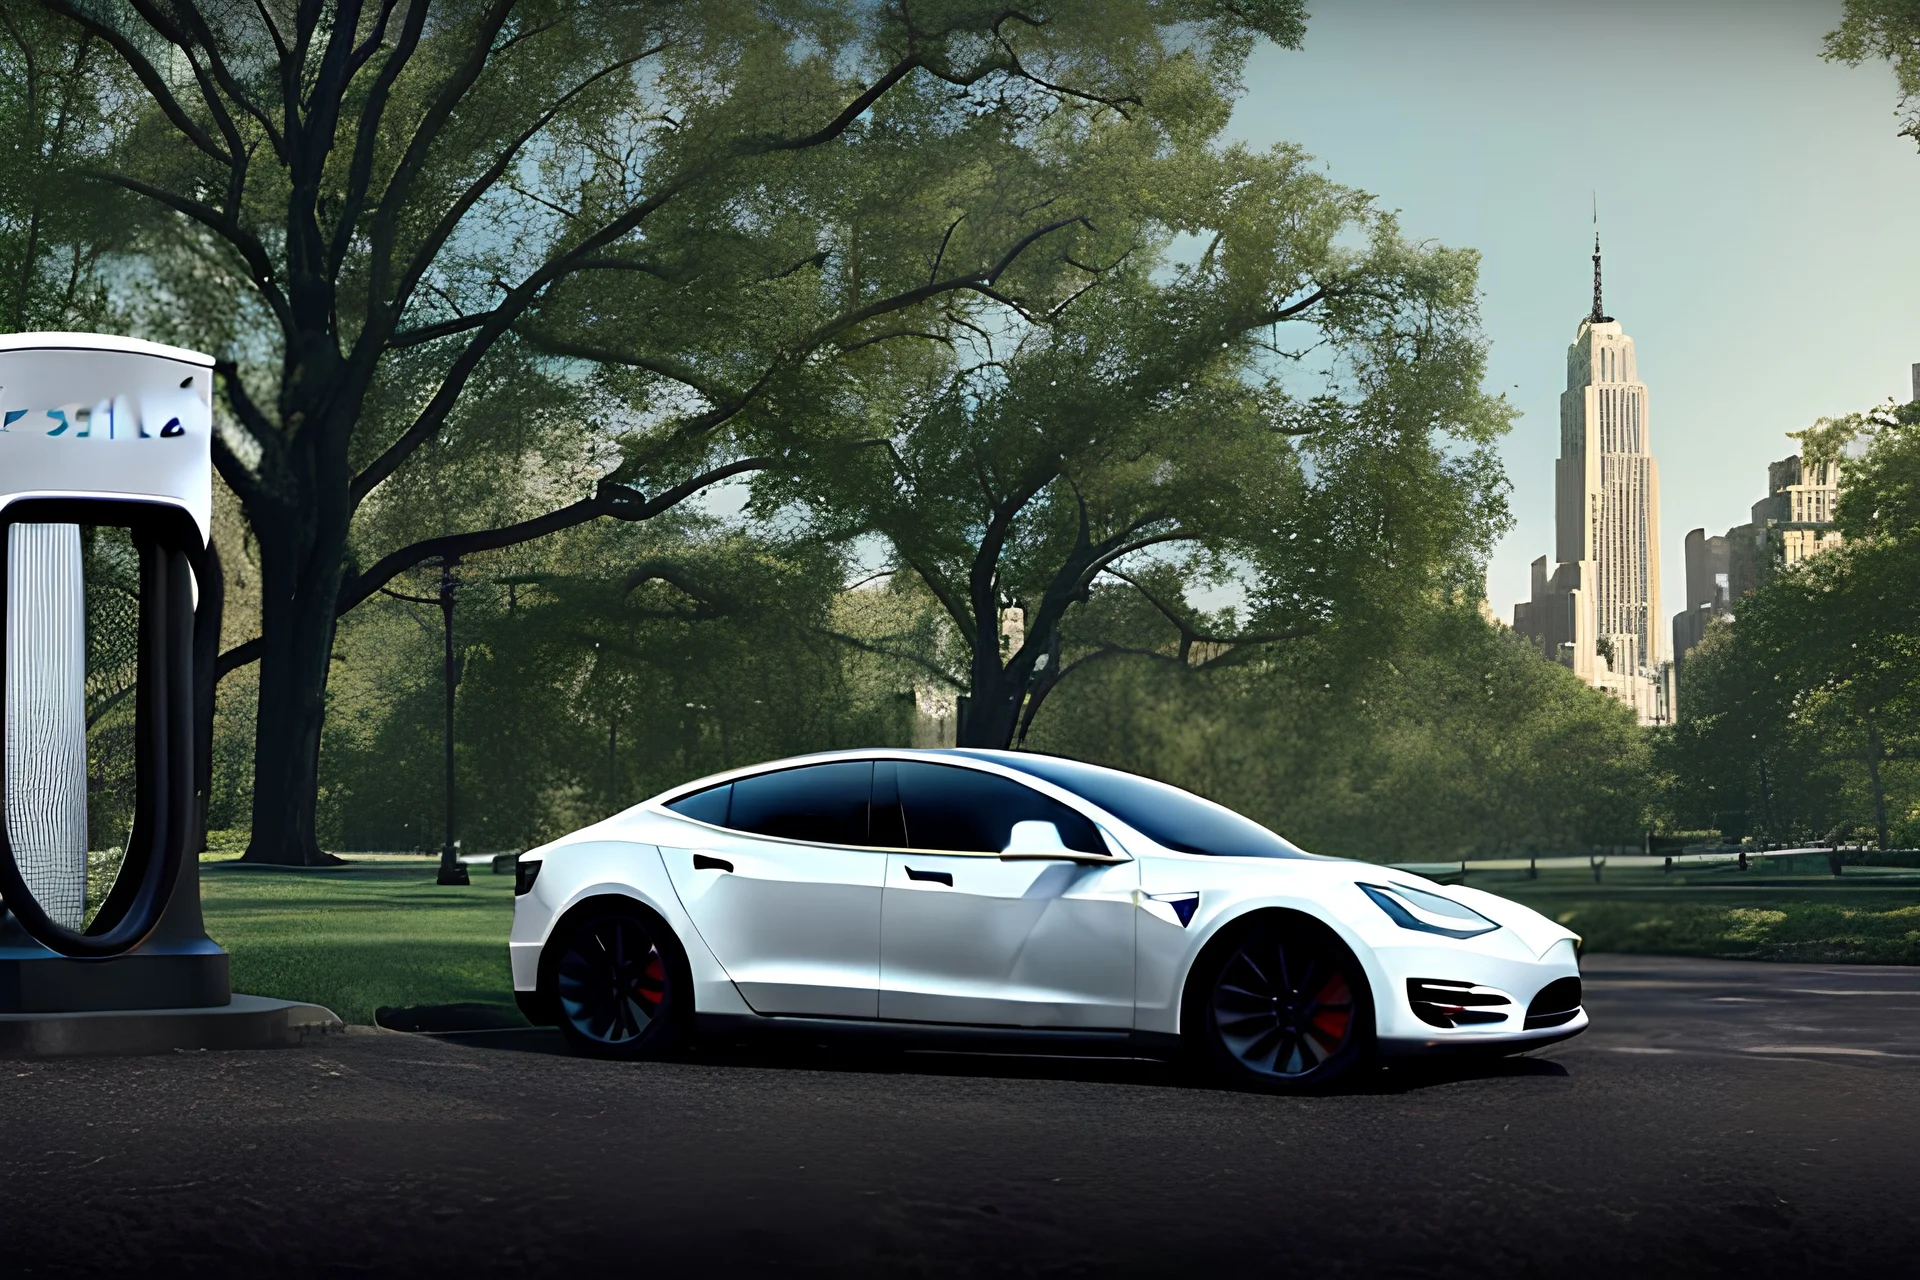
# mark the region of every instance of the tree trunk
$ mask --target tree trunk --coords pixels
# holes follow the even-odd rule
[[[258,712],[255,736],[253,817],[250,839],[243,861],[288,866],[331,865],[341,860],[319,849],[316,827],[319,757],[330,661],[336,629],[336,605],[344,570],[346,520],[321,520],[319,527],[303,538],[297,508],[248,512],[261,552],[262,614]]]
[[[977,638],[965,711],[956,727],[956,747],[1010,750],[1017,726],[1024,693],[1024,681],[1001,666],[998,650],[998,631],[989,632],[992,648]]]

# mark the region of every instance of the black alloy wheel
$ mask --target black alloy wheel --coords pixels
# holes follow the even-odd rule
[[[575,1051],[594,1056],[622,1058],[657,1057],[681,1046],[686,968],[669,933],[633,914],[609,909],[571,923],[558,951],[554,972],[561,1031]]]
[[[1299,917],[1275,917],[1258,921],[1230,944],[1206,992],[1204,1035],[1216,1071],[1231,1081],[1280,1091],[1322,1088],[1349,1074],[1366,1059],[1371,1038],[1372,1014],[1366,978],[1351,953],[1324,925]]]

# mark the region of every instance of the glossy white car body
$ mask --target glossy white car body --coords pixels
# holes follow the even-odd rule
[[[1280,910],[1308,915],[1336,933],[1359,962],[1371,991],[1376,1043],[1388,1055],[1467,1049],[1517,1050],[1575,1035],[1588,1024],[1576,1001],[1549,1025],[1528,1026],[1528,1006],[1551,982],[1578,978],[1576,935],[1526,907],[1475,889],[1444,886],[1378,865],[1331,858],[1214,856],[1171,850],[1069,788],[1021,770],[1022,753],[871,749],[781,760],[688,783],[521,857],[541,864],[516,902],[510,949],[516,996],[536,1020],[553,1021],[551,977],[541,962],[557,925],[575,906],[605,898],[633,900],[660,916],[685,950],[700,1028],[710,1030],[779,1024],[1112,1043],[1117,1052],[1169,1052],[1177,1045],[1188,978],[1210,940],[1252,913]],[[1092,819],[1109,851],[1093,860],[1062,848],[1060,857],[825,845],[743,833],[686,817],[666,806],[710,787],[784,769],[842,761],[916,761],[963,767],[1009,778]],[[1469,907],[1496,927],[1472,937],[1447,936],[1399,924],[1361,886],[1420,890]],[[1449,1026],[1418,1016],[1409,993],[1410,979],[1476,989],[1478,1023]]]

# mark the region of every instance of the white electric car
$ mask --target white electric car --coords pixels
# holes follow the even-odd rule
[[[1510,1054],[1584,1030],[1575,935],[1528,908],[1473,888],[1447,887],[1378,865],[1310,855],[1236,812],[1166,784],[1061,758],[1004,751],[875,749],[806,756],[716,775],[670,791],[519,858],[510,951],[517,1001],[535,1023],[557,1024],[576,1050],[606,1056],[655,1056],[698,1037],[754,1030],[891,1037],[924,1044],[1034,1047],[1199,1059],[1230,1081],[1281,1089],[1324,1086],[1374,1056],[1467,1050]]]

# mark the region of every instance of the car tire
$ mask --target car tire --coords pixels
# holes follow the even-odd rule
[[[1326,924],[1294,912],[1260,913],[1221,937],[1204,958],[1189,991],[1188,1037],[1199,1063],[1215,1081],[1233,1086],[1275,1092],[1315,1092],[1351,1081],[1373,1062],[1374,1010],[1366,975],[1351,951]]]
[[[673,933],[654,913],[615,902],[587,904],[564,920],[550,947],[553,1002],[562,1035],[575,1054],[622,1060],[654,1059],[674,1055],[686,1045],[693,1012],[689,965]]]

